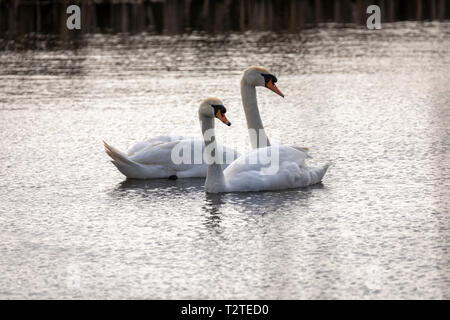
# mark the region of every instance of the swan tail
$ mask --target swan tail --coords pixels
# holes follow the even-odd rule
[[[291,147],[300,151],[306,154],[306,158],[312,158],[312,157],[309,153],[309,148],[305,147],[291,146]]]
[[[139,172],[141,168],[139,164],[132,160],[126,155],[120,151],[110,145],[104,141],[103,141],[106,153],[111,157],[112,161],[111,161],[117,168],[120,172],[129,178],[133,178]]]
[[[321,182],[331,164],[332,163],[328,163],[324,165],[319,167],[317,167],[309,168],[310,172],[310,185],[316,184]]]

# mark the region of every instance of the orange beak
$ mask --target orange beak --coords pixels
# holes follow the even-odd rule
[[[273,91],[274,92],[282,97],[284,97],[284,95],[276,86],[272,81],[272,79],[267,82],[266,87]]]
[[[231,126],[231,124],[228,120],[225,115],[220,112],[220,110],[216,113],[216,117],[220,120],[225,124],[229,126]]]

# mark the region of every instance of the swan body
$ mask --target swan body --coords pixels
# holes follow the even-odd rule
[[[205,147],[203,139],[183,136],[160,136],[138,143],[131,147],[127,153],[123,153],[105,142],[104,145],[107,153],[112,159],[112,163],[116,166],[118,170],[128,178],[141,179],[151,179],[175,177],[178,178],[185,178],[206,177],[207,165],[203,160],[201,164],[187,163],[176,163],[172,160],[173,152],[177,147],[180,150],[190,150],[191,154],[190,159],[194,159],[194,150],[198,150],[198,146],[200,146],[203,154]],[[237,152],[229,148],[218,146],[218,150],[220,150],[222,161],[224,168],[240,155]]]
[[[215,157],[207,153],[208,169],[205,184],[205,190],[209,193],[238,192],[273,190],[279,190],[302,187],[318,183],[320,182],[328,169],[328,165],[316,168],[310,168],[306,166],[304,162],[308,155],[306,152],[299,148],[295,148],[281,145],[282,146],[271,146],[255,149],[235,159],[224,171],[221,165],[215,162]],[[209,140],[204,133],[210,130],[214,131],[214,113],[210,111],[211,105],[222,103],[218,98],[208,98],[201,105],[199,111],[199,116],[205,143],[208,147],[212,145],[211,149],[215,149],[216,145],[215,134],[213,133]],[[271,162],[263,162],[263,159],[271,159]]]
[[[174,163],[171,157],[173,149],[185,146],[194,150],[193,146],[201,145],[204,152],[205,146],[203,139],[180,136],[159,136],[139,143],[130,148],[128,152],[124,153],[104,142],[107,154],[112,158],[112,162],[122,174],[129,178],[142,179],[165,178],[173,177],[177,178],[206,177],[208,166],[204,159],[198,164]],[[251,67],[244,71],[241,81],[241,93],[243,106],[250,135],[250,140],[253,150],[272,146],[266,134],[259,112],[256,95],[256,86],[265,87],[281,96],[285,97],[276,86],[277,78],[264,68],[258,67]],[[283,167],[288,166],[289,160],[294,157],[298,164],[300,172],[294,171],[288,171],[296,177],[291,185],[301,186],[316,183],[318,178],[324,175],[328,166],[317,168],[309,168],[303,162],[304,158],[308,157],[307,148],[279,146],[280,153],[280,163]],[[222,159],[224,169],[240,156],[235,150],[217,145],[219,155]],[[258,185],[262,184],[274,186],[274,181],[260,176]],[[260,187],[250,187],[251,183],[246,184],[233,182],[233,186],[246,185],[239,189],[251,189],[255,191]],[[230,171],[230,182],[239,180],[231,177],[237,174],[239,165],[234,165],[234,169]],[[286,185],[280,185],[277,189],[282,188]],[[245,167],[249,170],[254,167]],[[252,181],[256,179],[254,175]]]
[[[224,174],[226,182],[224,190],[226,192],[260,191],[267,190],[279,190],[303,187],[319,183],[327,171],[328,165],[322,167],[314,168],[307,167],[304,161],[308,156],[308,154],[292,147],[280,145],[281,146],[271,146],[253,150],[246,154],[238,158],[224,170]],[[256,159],[265,158],[267,154],[270,154],[276,152],[279,156],[279,162],[276,175],[268,172],[268,166],[259,162],[254,164],[249,164],[252,159]]]

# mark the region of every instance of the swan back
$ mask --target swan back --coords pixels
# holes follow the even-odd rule
[[[307,157],[306,153],[288,146],[271,146],[253,150],[235,160],[230,166],[225,169],[224,174],[229,191],[254,191],[287,189],[300,187],[319,182],[321,178],[317,181],[319,177],[307,167],[304,165],[304,161]]]

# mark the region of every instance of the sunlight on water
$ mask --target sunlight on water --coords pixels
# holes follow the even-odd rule
[[[450,298],[450,213],[450,134],[450,25],[446,23],[420,24],[399,22],[375,31],[326,27],[295,34],[249,33],[207,37],[202,35],[164,36],[138,35],[134,36],[92,35],[82,39],[73,52],[43,40],[32,43],[33,51],[17,45],[15,50],[0,50],[0,298],[285,298]],[[257,91],[262,116],[268,135],[282,142],[311,148],[311,164],[334,162],[321,185],[305,189],[275,192],[205,195],[202,179],[167,181],[125,181],[103,151],[102,139],[123,150],[145,137],[169,133],[201,134],[196,113],[200,101],[207,96],[218,96],[225,102],[233,127],[218,126],[217,139],[242,151],[249,149],[245,119],[240,100],[239,83],[242,70],[251,65],[263,65],[277,75],[279,88],[286,94],[285,100],[262,88]]]

